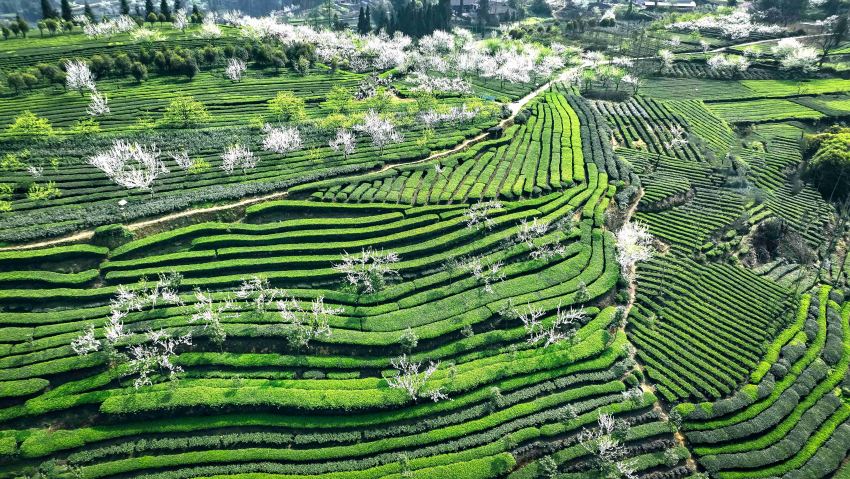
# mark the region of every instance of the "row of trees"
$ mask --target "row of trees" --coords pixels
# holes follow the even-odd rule
[[[139,17],[148,18],[153,14],[155,18],[162,14],[167,21],[172,21],[172,14],[179,11],[183,8],[183,0],[174,0],[171,6],[168,0],[160,0],[159,10],[156,9],[153,0],[145,0],[144,12],[139,5],[136,5],[135,14]],[[75,18],[70,0],[61,0],[60,11],[57,11],[50,0],[41,0],[42,19],[60,19],[66,21],[74,21]],[[131,10],[128,0],[120,0],[119,8],[122,15],[131,15]],[[86,0],[84,4],[84,15],[88,17],[91,21],[94,21],[94,14],[88,1]],[[193,16],[201,16],[197,6],[193,1],[192,12]]]

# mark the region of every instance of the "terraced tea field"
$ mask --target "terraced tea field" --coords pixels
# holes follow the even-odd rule
[[[625,71],[641,61],[580,51],[581,42],[623,36],[607,25],[595,37],[542,18],[486,34],[462,30],[415,37],[319,29],[302,17],[293,22],[228,13],[177,26],[80,21],[88,31],[4,39],[0,51],[0,353],[0,478],[189,478],[702,479],[850,477],[850,307],[848,303],[847,207],[840,193],[842,179],[810,173],[826,150],[841,149],[840,124],[850,116],[849,81],[826,69],[816,75],[798,76],[767,58],[747,74],[730,80],[705,61],[709,48],[741,52],[748,46],[707,27],[704,38],[681,41],[675,28],[652,30],[651,41],[669,43],[674,65],[630,82]],[[766,30],[747,37],[771,53],[777,36]],[[623,74],[613,85],[603,74],[618,67]]]

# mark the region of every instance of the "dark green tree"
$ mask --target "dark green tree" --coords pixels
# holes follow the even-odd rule
[[[95,17],[92,9],[87,0],[84,5],[84,14],[89,20],[93,22],[95,21]]]
[[[171,21],[171,11],[168,2],[168,0],[161,0],[160,7],[160,14],[164,15],[167,21]]]
[[[120,11],[122,15],[129,15],[130,13],[130,9],[129,5],[128,0],[121,0],[120,3]]]
[[[42,17],[43,19],[52,18],[57,18],[58,14],[50,2],[50,0],[41,0]]]
[[[63,20],[67,21],[71,21],[73,18],[73,14],[71,6],[69,0],[61,0],[61,16]]]
[[[24,38],[26,38],[28,33],[30,29],[30,27],[28,23],[20,17],[19,13],[16,17],[16,22],[18,26],[18,28]]]
[[[151,13],[157,14],[155,13],[157,13],[154,6],[153,0],[146,0],[145,5],[145,18],[149,17]]]
[[[478,14],[478,18],[479,28],[483,28],[485,26],[490,24],[491,20],[489,9],[489,0],[480,0],[479,3]]]
[[[174,0],[172,12],[174,12],[175,13],[183,8],[181,0]]]
[[[364,24],[366,28],[366,33],[368,33],[371,29],[371,18],[370,9],[369,5],[366,6],[365,15],[365,19]]]
[[[365,18],[365,10],[363,6],[361,5],[359,9],[358,17],[357,28],[358,33],[363,34],[365,34],[364,30]]]

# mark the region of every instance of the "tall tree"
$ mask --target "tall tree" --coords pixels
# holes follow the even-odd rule
[[[43,19],[52,18],[59,18],[56,11],[50,2],[50,0],[41,0],[42,17]]]
[[[28,33],[30,29],[29,23],[24,20],[23,19],[18,13],[16,16],[16,23],[18,26],[18,28],[24,38],[26,38]]]
[[[174,0],[174,2],[172,12],[174,12],[175,13],[183,8],[181,0]]]
[[[92,9],[90,5],[87,0],[86,0],[84,6],[84,14],[89,20],[93,22],[95,21],[95,17]]]
[[[61,15],[63,20],[68,21],[72,21],[73,15],[72,9],[69,0],[61,0]]]
[[[358,33],[363,34],[364,34],[363,29],[365,18],[365,11],[362,5],[361,5],[359,9],[358,17],[357,28]]]
[[[480,0],[479,3],[478,14],[478,18],[479,28],[482,28],[490,23],[489,0]]]
[[[848,35],[848,19],[847,15],[841,15],[836,18],[831,20],[827,24],[825,21],[824,31],[820,39],[822,54],[817,65],[822,66],[830,52],[843,42]]]
[[[130,9],[129,5],[128,0],[121,0],[120,3],[120,11],[122,15],[129,15],[130,13]]]
[[[166,17],[166,20],[171,20],[171,13],[170,8],[168,2],[168,0],[161,0],[160,7],[160,13]]]
[[[154,6],[153,0],[146,0],[145,5],[145,15],[146,17],[150,15],[152,13],[156,14],[157,13]]]
[[[370,6],[367,4],[365,12],[365,19],[364,24],[367,34],[371,29],[371,21]]]

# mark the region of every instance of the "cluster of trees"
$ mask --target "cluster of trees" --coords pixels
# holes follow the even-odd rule
[[[242,46],[238,45],[214,46],[210,44],[196,49],[170,46],[152,47],[143,47],[137,52],[121,52],[114,55],[103,53],[92,55],[87,62],[92,72],[98,79],[108,77],[125,77],[129,75],[139,81],[146,79],[149,71],[154,68],[158,73],[166,75],[183,75],[190,79],[199,73],[201,66],[213,66],[227,63],[231,60],[247,61],[252,60],[259,66],[280,69],[288,66],[303,74],[307,74],[316,61],[315,45],[307,43],[295,43],[285,47],[265,42],[255,42]],[[65,80],[64,59],[57,64],[41,63],[17,72],[10,73],[7,77],[7,85],[17,93],[24,89],[31,89],[40,85],[63,84]],[[227,73],[228,77],[237,82],[245,70],[241,68],[240,75],[236,76]]]
[[[183,0],[173,0],[170,5],[168,0],[160,0],[159,9],[156,8],[153,0],[145,0],[144,10],[138,3],[132,13],[128,0],[120,0],[119,7],[121,15],[133,15],[137,18],[153,22],[173,21],[173,15],[184,8]],[[41,0],[42,20],[54,19],[69,22],[75,21],[73,10],[69,0],[61,0],[60,11],[56,10],[50,0]],[[191,20],[195,23],[199,23],[204,19],[195,3],[193,3]],[[95,21],[95,15],[87,0],[84,5],[83,15],[91,21]]]
[[[820,134],[807,137],[807,151],[812,155],[808,164],[807,175],[824,195],[830,199],[844,199],[850,192],[850,128],[835,126]]]
[[[404,2],[396,6],[394,13],[376,16],[376,29],[385,31],[391,34],[397,31],[413,37],[418,37],[430,34],[437,30],[450,31],[450,22],[452,13],[450,0],[440,0],[433,5],[429,2],[424,2],[420,5],[415,2]]]

